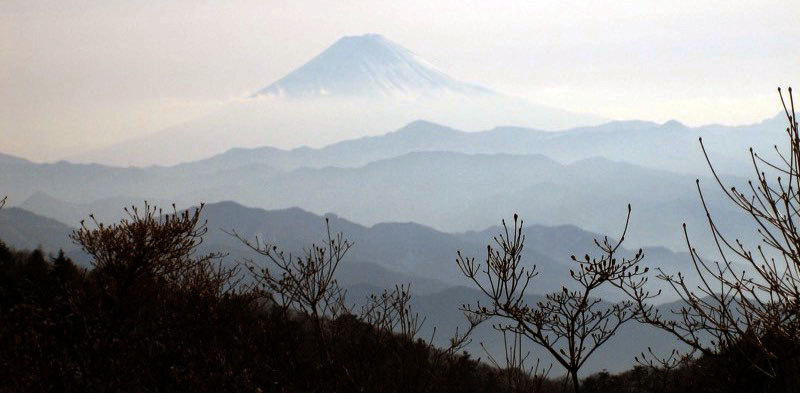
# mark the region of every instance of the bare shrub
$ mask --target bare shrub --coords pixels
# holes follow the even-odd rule
[[[171,214],[166,214],[160,209],[145,202],[144,210],[134,206],[124,209],[129,216],[118,223],[106,225],[91,216],[92,228],[83,220],[80,228],[71,233],[71,240],[92,257],[92,263],[99,275],[111,277],[111,282],[122,292],[126,291],[140,279],[156,279],[165,280],[179,288],[216,294],[234,289],[231,280],[236,274],[236,268],[225,268],[220,261],[222,254],[195,255],[207,231],[206,223],[201,220],[202,205],[196,210],[178,212],[173,204]]]
[[[786,387],[795,383],[788,377],[797,371],[797,351],[800,347],[800,240],[798,229],[798,215],[800,211],[800,139],[791,89],[787,97],[778,89],[788,122],[785,144],[775,147],[777,160],[768,160],[750,148],[750,157],[755,173],[755,179],[748,181],[745,191],[726,186],[714,167],[702,139],[700,144],[714,178],[728,199],[753,221],[760,239],[759,245],[751,248],[739,240],[726,236],[718,226],[707,204],[698,179],[697,188],[718,253],[713,260],[702,257],[692,245],[691,237],[684,223],[684,232],[695,274],[700,280],[698,287],[691,287],[682,273],[672,276],[661,272],[655,277],[666,282],[684,303],[670,315],[662,315],[651,303],[660,293],[650,293],[641,282],[625,281],[622,288],[637,305],[638,320],[668,332],[690,348],[686,353],[673,352],[665,358],[649,352],[646,363],[669,368],[685,362],[695,354],[728,359],[730,364],[745,362],[746,366]]]
[[[515,214],[512,230],[503,220],[504,233],[495,238],[496,248],[491,245],[487,246],[487,255],[484,267],[459,252],[457,262],[460,269],[483,293],[488,299],[489,303],[463,306],[465,312],[485,318],[499,318],[494,328],[517,339],[524,337],[548,351],[569,374],[575,393],[580,391],[578,372],[593,353],[613,336],[621,325],[633,318],[634,304],[630,301],[607,305],[599,299],[592,296],[593,291],[604,284],[613,284],[625,279],[634,279],[648,271],[637,266],[644,256],[640,249],[631,259],[617,257],[617,252],[624,240],[630,216],[630,205],[625,226],[620,241],[612,242],[606,237],[602,242],[594,240],[602,254],[598,257],[571,257],[577,265],[569,274],[579,289],[573,290],[563,287],[561,291],[546,295],[546,300],[529,305],[526,293],[536,275],[535,267],[525,267],[522,262],[522,253],[524,246],[523,224]],[[517,354],[510,363],[517,368],[524,368],[524,358]]]

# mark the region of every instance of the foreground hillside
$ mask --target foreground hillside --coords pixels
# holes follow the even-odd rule
[[[436,345],[447,345],[448,334],[463,324],[464,318],[457,306],[480,300],[480,293],[465,280],[455,263],[457,251],[480,258],[485,252],[485,247],[502,229],[493,227],[477,232],[447,234],[415,223],[382,223],[368,228],[333,214],[323,217],[296,208],[270,211],[244,207],[232,201],[205,205],[202,218],[208,222],[208,231],[198,249],[202,253],[221,252],[227,254],[224,261],[228,266],[250,259],[259,260],[260,256],[231,234],[235,232],[249,240],[259,239],[278,245],[287,252],[301,254],[303,249],[325,237],[325,218],[329,220],[332,230],[343,233],[354,245],[337,270],[337,280],[349,291],[348,302],[357,306],[362,306],[370,294],[393,288],[395,284],[410,284],[414,296],[410,302],[426,321],[421,330],[424,337],[431,337],[434,327],[439,332],[433,337]],[[530,288],[529,302],[533,304],[543,299],[543,295],[559,290],[563,284],[569,286],[570,255],[581,254],[595,248],[594,240],[603,236],[572,226],[525,225],[524,231],[528,242],[524,257],[525,264],[537,265],[537,283]],[[54,252],[61,248],[83,266],[89,266],[90,258],[68,239],[73,228],[17,208],[0,209],[0,234],[23,232],[28,234],[23,241],[10,237],[6,243],[23,249],[42,246],[45,251]],[[645,325],[632,324],[626,326],[588,362],[584,370],[587,374],[604,370],[616,372],[635,366],[634,358],[649,347],[666,354],[676,343],[669,335]],[[690,269],[690,256],[660,248],[645,248],[644,266],[657,267],[671,274]],[[504,351],[504,340],[488,325],[482,325],[473,332],[473,341],[464,348],[476,356],[485,357],[487,351],[494,356],[501,356]],[[610,288],[600,288],[596,294],[610,304],[622,300],[621,293]],[[676,299],[663,282],[655,279],[650,288],[665,290],[662,302]],[[676,304],[664,304],[658,307],[667,315],[680,307]],[[547,365],[553,361],[546,352],[535,352]],[[633,255],[633,250],[621,250],[621,255]],[[107,224],[115,221],[99,218]]]
[[[291,302],[313,308],[287,308],[267,288],[240,285],[239,272],[215,264],[216,258],[194,253],[203,231],[196,231],[197,217],[185,213],[176,221],[139,221],[153,229],[143,232],[123,222],[120,227],[85,229],[73,235],[92,257],[93,269],[83,270],[62,254],[49,259],[40,252],[13,251],[0,241],[0,391],[275,391],[276,392],[380,391],[380,392],[565,392],[565,385],[555,370],[550,380],[540,369],[529,372],[488,365],[458,351],[469,336],[436,347],[420,338],[419,322],[405,292],[385,292],[371,304],[390,313],[327,308],[337,303],[336,282],[315,281],[323,286],[291,286],[274,289],[285,295],[288,287],[310,295],[318,288],[328,294],[318,299],[299,297]],[[761,391],[767,381],[751,371],[733,374],[730,364],[706,358],[674,370],[639,368],[615,376],[604,372],[582,380],[582,392]],[[456,311],[460,299],[455,290],[422,301],[432,307],[437,303]]]
[[[199,392],[240,391],[432,391],[475,392],[503,390],[499,371],[490,369],[464,355],[439,354],[427,345],[383,332],[353,318],[340,318],[325,324],[335,340],[325,341],[323,353],[315,326],[300,316],[288,316],[266,305],[261,306],[247,293],[230,292],[196,283],[177,285],[164,282],[160,276],[139,276],[127,285],[105,268],[84,272],[62,256],[49,263],[40,253],[15,252],[0,244],[0,391],[82,392],[123,391],[176,391]]]

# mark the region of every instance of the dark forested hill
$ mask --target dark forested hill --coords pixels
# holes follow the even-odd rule
[[[455,265],[456,251],[480,260],[485,257],[485,248],[502,229],[495,226],[482,231],[451,234],[413,223],[383,223],[367,227],[334,215],[324,217],[296,208],[270,211],[245,207],[233,202],[207,204],[203,210],[203,219],[207,220],[209,229],[199,252],[227,252],[226,262],[250,260],[263,266],[269,266],[266,260],[250,250],[230,233],[235,231],[244,238],[252,240],[258,238],[295,254],[315,243],[320,244],[326,237],[325,217],[329,219],[331,231],[343,233],[354,245],[337,272],[337,277],[348,290],[348,300],[356,305],[363,302],[368,294],[400,284],[411,284],[414,306],[427,320],[425,334],[432,334],[431,328],[437,327],[437,342],[442,345],[455,328],[466,323],[457,307],[480,299],[479,293],[465,285],[469,284]],[[570,255],[595,254],[593,239],[602,236],[570,225],[558,226],[526,225],[524,231],[526,236],[525,263],[536,265],[539,272],[530,289],[532,303],[537,296],[560,289],[562,285],[569,285]],[[67,237],[71,227],[17,208],[0,210],[0,239],[17,248],[42,246],[45,250],[54,252],[59,247],[75,250]],[[624,329],[586,368],[587,372],[603,370],[622,370],[631,366],[633,357],[646,348],[639,344],[645,343],[655,349],[672,347],[673,343],[669,338],[643,326],[633,325]],[[689,265],[688,256],[660,248],[646,248],[644,265],[664,268],[666,272],[688,271]],[[468,349],[477,356],[483,356],[481,342],[496,355],[502,350],[502,339],[487,325],[476,332],[475,341]],[[614,301],[621,298],[614,290],[597,291],[598,296]]]

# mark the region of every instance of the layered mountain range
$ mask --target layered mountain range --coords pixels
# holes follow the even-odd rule
[[[618,122],[560,132],[545,132],[522,128],[502,127],[480,132],[466,132],[419,120],[391,133],[339,142],[317,149],[237,148],[209,158],[167,167],[128,168],[65,162],[38,164],[10,157],[0,160],[0,190],[9,195],[11,203],[74,225],[92,211],[111,220],[119,218],[119,206],[147,199],[164,206],[176,201],[183,208],[202,202],[234,200],[249,206],[269,209],[299,207],[318,214],[337,213],[365,225],[396,221],[412,221],[446,231],[481,230],[516,212],[529,222],[550,225],[570,224],[601,233],[618,232],[628,202],[633,205],[631,246],[664,246],[680,252],[687,248],[681,225],[687,223],[699,248],[713,249],[694,180],[699,178],[712,211],[740,238],[754,242],[747,217],[736,213],[712,178],[697,138],[702,137],[716,168],[731,185],[745,184],[744,178],[726,174],[748,174],[752,170],[747,151],[748,143],[765,152],[782,138],[781,119],[775,118],[758,124],[736,127],[713,126],[692,128],[673,123]],[[59,200],[71,204],[71,209],[60,204]]]

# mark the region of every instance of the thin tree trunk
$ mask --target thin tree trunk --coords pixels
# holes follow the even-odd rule
[[[578,376],[577,375],[577,370],[573,371],[570,371],[570,372],[572,379],[573,389],[574,393],[580,393]]]

